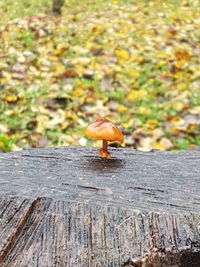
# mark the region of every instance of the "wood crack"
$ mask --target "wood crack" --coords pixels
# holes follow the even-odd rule
[[[21,220],[18,225],[14,233],[9,237],[8,241],[4,247],[2,251],[0,251],[0,263],[3,263],[4,259],[8,256],[11,250],[15,245],[21,233],[26,225],[27,222],[31,216],[31,215],[37,207],[38,204],[41,200],[41,198],[38,198],[33,201]],[[19,208],[16,209],[16,211],[12,217],[6,222],[9,223],[17,213],[27,200],[24,200],[21,204]]]

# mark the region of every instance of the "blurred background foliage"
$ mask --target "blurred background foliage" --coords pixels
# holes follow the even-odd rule
[[[0,152],[15,151],[32,147],[41,147],[59,145],[99,145],[98,141],[87,140],[83,133],[83,128],[100,116],[106,117],[116,124],[123,132],[125,136],[125,147],[149,151],[153,149],[168,150],[197,149],[200,143],[200,19],[197,11],[200,7],[200,2],[196,0],[169,0],[163,1],[153,0],[149,1],[141,0],[108,1],[100,0],[66,0],[63,6],[61,16],[53,16],[52,11],[52,0],[8,0],[0,2]]]

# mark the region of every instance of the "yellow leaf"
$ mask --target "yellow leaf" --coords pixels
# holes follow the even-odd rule
[[[119,0],[112,0],[113,5],[119,5]]]
[[[66,118],[69,119],[70,119],[76,122],[78,119],[78,118],[75,114],[70,111],[69,110],[66,114]]]
[[[122,112],[126,112],[128,108],[122,105],[118,107],[118,111],[124,113]]]
[[[174,116],[176,117],[173,117],[170,121],[174,126],[179,127],[183,125],[184,125],[185,121],[180,117],[178,116]]]
[[[61,65],[62,64],[57,64],[54,68],[53,70],[55,74],[60,74],[64,72],[65,70],[65,66]]]
[[[158,124],[158,121],[156,120],[148,120],[145,125],[147,128],[152,129],[156,128]]]
[[[55,50],[53,51],[55,52],[53,52],[55,56],[59,56],[63,54],[67,49],[67,47],[62,47],[60,48],[59,48]]]
[[[138,78],[140,74],[139,73],[139,72],[133,69],[132,68],[129,72],[129,74],[131,77]]]
[[[5,144],[1,141],[0,142],[0,148],[4,148]]]
[[[18,100],[18,96],[14,95],[6,97],[6,101],[10,103],[13,103],[17,101]]]
[[[125,128],[134,127],[132,126],[137,127],[141,125],[141,121],[138,119],[134,118],[133,120],[133,118],[131,119],[127,122],[122,124],[124,128]]]
[[[84,94],[84,90],[82,89],[78,89],[80,88],[76,89],[75,90],[73,93],[74,98],[75,97],[79,97],[83,95]]]
[[[135,101],[140,101],[145,99],[146,97],[147,92],[143,89],[139,89],[141,90],[131,90],[131,91],[128,96],[127,95],[128,100]]]
[[[99,25],[95,25],[92,27],[92,31],[93,35],[100,35],[104,30],[105,29],[101,26]]]
[[[6,39],[5,40],[9,39],[10,35],[10,33],[6,31],[2,31],[2,39]]]
[[[25,137],[25,135],[17,133],[12,135],[12,139],[20,139],[24,137]]]
[[[85,47],[89,49],[91,49],[93,46],[94,45],[92,41],[90,40],[89,40],[85,43]]]
[[[145,58],[142,56],[138,56],[135,60],[136,63],[141,63],[145,61]]]
[[[37,118],[37,126],[35,130],[37,133],[45,134],[46,128],[47,128],[47,124],[49,120],[49,117],[45,115],[38,115]]]
[[[8,76],[4,78],[1,78],[0,80],[0,84],[2,84],[3,85],[8,83],[11,79],[11,78],[12,77]]]
[[[139,107],[137,111],[138,114],[145,115],[150,115],[151,113],[151,109],[146,107]]]
[[[85,70],[85,68],[79,64],[76,66],[76,71],[80,76],[83,75],[83,74]]]
[[[129,59],[129,57],[130,57],[128,52],[125,50],[117,50],[116,53],[117,56],[121,59],[125,61]]]
[[[157,142],[153,142],[152,145],[153,149],[164,150],[165,150],[165,146]]]
[[[173,109],[179,112],[180,111],[183,109],[184,103],[180,101],[176,101],[169,103],[168,107],[169,109]]]
[[[157,56],[158,58],[165,59],[169,59],[169,54],[164,52],[160,52]]]
[[[166,65],[166,60],[161,60],[158,64],[158,65],[156,66],[161,67]]]
[[[183,91],[187,89],[189,87],[184,83],[179,83],[181,84],[177,84],[177,89],[181,91]]]

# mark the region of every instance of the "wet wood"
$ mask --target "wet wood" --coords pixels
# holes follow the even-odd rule
[[[126,149],[111,149],[112,159],[108,161],[99,159],[96,148],[77,148],[66,147],[62,148],[37,149],[14,153],[0,154],[0,267],[15,267],[36,266],[40,267],[69,266],[95,266],[178,267],[200,267],[200,151],[190,151],[177,154],[171,154],[167,152],[151,152],[147,153]]]

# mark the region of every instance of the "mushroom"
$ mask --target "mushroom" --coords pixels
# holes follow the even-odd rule
[[[84,131],[85,135],[90,138],[101,140],[102,140],[102,147],[100,150],[100,155],[101,157],[106,159],[110,159],[110,154],[108,151],[108,140],[109,142],[113,141],[121,143],[125,142],[124,141],[124,137],[120,130],[113,124],[111,122],[104,118],[100,117],[93,123],[88,126]]]

